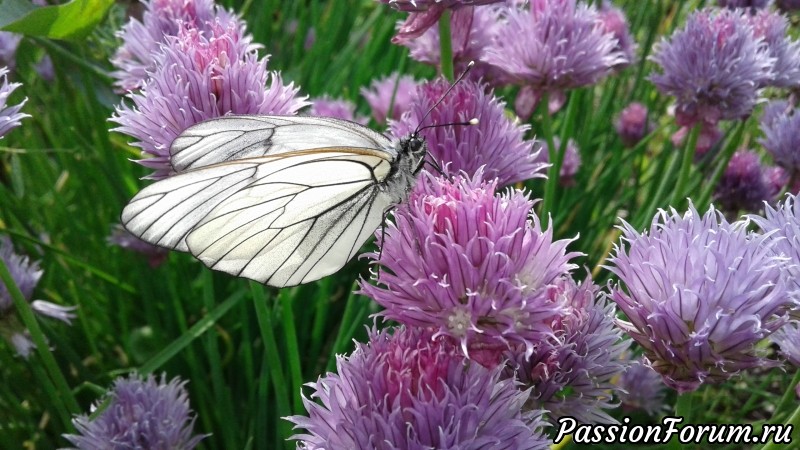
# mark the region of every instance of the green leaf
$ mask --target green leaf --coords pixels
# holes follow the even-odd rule
[[[30,36],[38,36],[55,39],[75,40],[84,38],[101,21],[112,4],[114,0],[74,0],[62,5],[35,7],[27,0],[1,0],[0,9],[3,13],[0,17],[0,30],[18,33]]]

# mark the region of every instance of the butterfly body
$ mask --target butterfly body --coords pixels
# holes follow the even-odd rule
[[[415,134],[394,143],[384,136],[358,124],[333,118],[281,116],[226,116],[200,123],[185,130],[172,144],[170,151],[175,174],[145,188],[131,200],[122,213],[122,224],[132,233],[150,243],[172,249],[189,252],[211,268],[279,287],[295,285],[319,279],[336,271],[349,261],[382,221],[386,211],[407,198],[423,165],[427,153],[424,141]]]

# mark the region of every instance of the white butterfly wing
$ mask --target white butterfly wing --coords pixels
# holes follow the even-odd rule
[[[180,172],[227,161],[327,147],[346,147],[379,149],[390,152],[394,151],[391,141],[381,134],[355,123],[340,119],[321,117],[283,116],[238,116],[230,115],[202,122],[187,129],[173,141],[170,151],[172,164],[175,171]]]
[[[392,154],[372,149],[338,149],[334,148],[300,152],[221,163],[179,174],[156,183],[142,190],[123,211],[122,222],[129,231],[151,243],[190,252],[211,268],[279,287],[294,285],[319,279],[338,270],[355,255],[361,245],[382,221],[384,212],[395,201],[377,184],[387,177],[391,166]]]

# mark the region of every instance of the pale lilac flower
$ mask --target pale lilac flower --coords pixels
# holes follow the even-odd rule
[[[675,97],[676,103],[675,115],[681,125],[690,126],[696,123],[716,124],[720,120],[733,120],[742,118],[750,114],[759,97],[759,87],[766,85],[771,80],[774,61],[763,41],[755,36],[753,27],[746,13],[740,10],[723,9],[719,10],[705,9],[692,13],[684,27],[657,44],[651,59],[661,67],[664,73],[651,75],[650,79],[662,93]]]
[[[521,85],[531,86],[540,95],[544,92],[559,93],[566,90],[594,84],[610,73],[613,67],[628,62],[622,52],[616,49],[618,42],[614,34],[606,31],[601,24],[597,9],[584,3],[576,4],[576,0],[531,0],[529,10],[509,6],[505,11],[506,26],[501,27],[492,43],[485,52],[484,60],[507,73],[511,80]]]
[[[0,255],[12,278],[25,299],[30,302],[33,292],[43,273],[37,262],[31,262],[28,257],[17,255],[14,251],[11,241],[8,237],[2,237],[0,241]],[[8,287],[0,281],[0,335],[9,341],[19,355],[25,358],[29,357],[35,346],[23,324],[19,320],[15,313],[15,307]],[[71,325],[71,320],[76,317],[72,312],[77,307],[66,307],[41,300],[35,300],[30,303],[33,311],[41,316],[56,319]]]
[[[562,312],[561,305],[552,303],[547,289],[576,266],[569,261],[580,254],[566,251],[569,240],[554,241],[552,228],[542,230],[538,219],[531,211],[533,204],[522,191],[512,190],[496,195],[497,181],[481,182],[480,174],[471,179],[458,175],[451,181],[424,173],[408,200],[396,208],[393,223],[388,223],[384,231],[376,232],[380,250],[367,254],[380,268],[376,286],[361,280],[361,291],[384,307],[383,316],[409,326],[431,328],[460,342],[465,353],[472,357],[474,350],[498,354],[512,346],[521,345],[529,356],[536,342],[552,333],[550,322]]]
[[[112,227],[111,233],[107,239],[108,243],[142,255],[147,257],[149,265],[153,268],[160,266],[166,259],[169,252],[167,249],[153,245],[143,240],[129,232],[121,224],[117,224]]]
[[[291,437],[299,441],[298,448],[311,450],[334,449],[376,449],[387,450],[548,449],[550,442],[542,433],[541,411],[523,413],[522,408],[530,393],[518,389],[513,380],[501,378],[501,367],[491,370],[465,360],[444,337],[434,337],[428,330],[398,327],[391,332],[371,330],[368,344],[357,343],[354,352],[348,357],[337,356],[337,374],[331,372],[309,385],[314,391],[310,398],[302,399],[309,416],[293,416],[286,418],[307,432]]]
[[[166,45],[162,47],[163,55],[159,64],[141,91],[127,95],[133,106],[123,105],[117,108],[116,114],[111,120],[121,125],[113,130],[132,136],[137,140],[133,145],[141,148],[149,158],[137,162],[156,171],[149,178],[160,179],[172,174],[169,151],[173,140],[184,130],[190,126],[208,119],[229,114],[260,114],[291,115],[308,104],[292,84],[284,85],[279,73],[266,70],[266,59],[259,59],[238,25],[230,22],[226,29],[218,20],[207,35],[193,28],[181,30],[177,37],[168,37]]]
[[[369,88],[361,88],[360,93],[366,100],[372,109],[372,114],[376,122],[380,124],[386,123],[387,119],[398,120],[404,112],[410,109],[415,92],[418,84],[413,77],[408,75],[400,76],[395,72],[389,76],[373,81]],[[391,106],[391,113],[388,112]]]
[[[151,374],[144,378],[133,373],[127,378],[119,378],[115,380],[112,390],[92,408],[93,412],[102,404],[104,408],[98,415],[81,415],[72,419],[78,434],[63,436],[80,450],[117,449],[179,450],[192,450],[207,435],[194,435],[193,430],[195,419],[185,387],[186,382],[176,378],[167,383],[165,373],[158,379]]]
[[[352,121],[364,125],[368,124],[369,118],[355,115],[356,105],[349,101],[344,99],[334,99],[328,96],[323,97],[310,100],[311,106],[308,112],[309,116],[319,116],[330,117]]]
[[[790,260],[783,267],[785,277],[790,289],[800,295],[800,202],[797,195],[787,194],[785,201],[780,202],[775,209],[770,205],[766,205],[763,216],[753,215],[749,216],[761,229],[774,246],[775,253]]]
[[[771,336],[770,340],[779,346],[781,351],[781,355],[788,361],[796,367],[800,367],[800,322],[793,320],[782,327]]]
[[[800,9],[800,0],[776,0],[776,4],[781,10],[786,11],[794,11]]]
[[[15,54],[22,37],[22,35],[15,33],[0,31],[0,67],[4,66],[8,68],[9,71],[13,71],[16,65],[16,59]]]
[[[657,416],[667,408],[665,401],[666,391],[662,377],[647,364],[640,359],[636,359],[631,362],[620,377],[617,384],[619,397],[624,409],[641,409],[651,416]]]
[[[574,140],[570,138],[567,142],[566,146],[564,150],[564,155],[559,173],[559,184],[563,186],[572,186],[576,183],[574,179],[581,165],[581,157],[580,152]],[[549,157],[549,148],[547,144],[543,139],[535,142],[540,149],[536,160],[543,164],[550,164]],[[558,151],[561,145],[561,141],[560,137],[554,137],[554,145]]]
[[[652,123],[649,118],[649,112],[646,106],[637,102],[633,102],[623,109],[616,122],[616,130],[623,144],[628,147],[633,147],[652,131]]]
[[[600,22],[605,31],[614,35],[617,40],[617,45],[615,49],[621,51],[625,59],[618,67],[624,67],[633,63],[636,57],[637,45],[629,30],[627,19],[623,11],[615,6],[609,0],[604,0],[601,5],[598,14]]]
[[[16,105],[7,105],[8,98],[14,90],[21,86],[21,83],[8,83],[8,69],[5,67],[0,67],[0,139],[8,133],[12,129],[20,125],[22,119],[27,118],[32,116],[19,112],[26,102],[27,98]]]
[[[786,311],[795,305],[781,274],[787,260],[774,254],[773,245],[766,236],[747,232],[747,221],[729,223],[713,207],[702,216],[691,206],[686,213],[660,211],[654,218],[650,230],[640,233],[624,221],[622,244],[616,247],[609,269],[620,278],[620,284],[612,288],[611,297],[625,314],[628,320],[618,320],[618,325],[643,347],[652,367],[664,377],[664,383],[682,393],[693,391],[705,382],[719,382],[730,378],[741,370],[759,366],[768,367],[773,364],[759,354],[756,344],[774,332],[786,322]]]
[[[761,127],[764,138],[758,140],[771,155],[776,163],[791,173],[797,172],[800,168],[800,109],[793,107],[785,101],[774,101],[769,103],[765,109],[761,122]]]
[[[714,201],[720,206],[723,211],[734,213],[741,211],[758,211],[763,208],[763,203],[770,200],[774,197],[765,177],[765,171],[760,162],[760,157],[757,153],[747,150],[739,150],[732,156],[723,174],[715,188]]]
[[[619,406],[613,402],[613,394],[617,389],[611,380],[625,371],[625,363],[619,358],[631,341],[621,341],[621,330],[614,325],[615,306],[598,298],[598,287],[589,279],[579,284],[568,277],[563,277],[547,290],[552,303],[562,305],[565,310],[551,321],[552,335],[536,343],[532,355],[526,356],[523,351],[509,353],[509,369],[513,371],[524,387],[530,387],[532,391],[529,406],[546,410],[550,422],[555,424],[560,417],[570,416],[582,423],[616,423],[604,410]]]
[[[736,8],[748,8],[757,9],[764,8],[770,4],[770,0],[717,0],[717,4],[721,7]]]
[[[400,11],[404,11],[410,13],[406,20],[398,26],[398,31],[397,35],[393,37],[392,42],[397,43],[401,43],[406,40],[421,36],[425,31],[437,24],[439,19],[446,9],[458,10],[459,8],[496,3],[504,0],[377,0],[382,3],[387,4]]]
[[[525,140],[524,135],[530,126],[517,124],[505,114],[505,104],[492,93],[486,93],[484,86],[469,80],[461,80],[430,114],[425,123],[421,122],[426,113],[439,100],[450,85],[445,79],[419,85],[410,109],[400,120],[390,122],[391,133],[398,137],[406,136],[422,126],[465,123],[474,118],[480,119],[477,125],[438,126],[421,130],[420,135],[426,139],[429,158],[439,164],[445,172],[454,174],[462,171],[472,176],[482,168],[485,179],[498,178],[500,186],[541,176],[545,165],[536,161],[537,156],[533,149],[533,141]]]
[[[503,72],[494,66],[483,61],[483,54],[493,40],[497,32],[502,26],[501,13],[502,9],[492,5],[487,6],[462,8],[454,11],[451,18],[451,33],[452,57],[457,74],[463,72],[471,61],[475,63],[468,75],[469,79],[489,82],[495,85],[505,82],[507,78]],[[401,44],[409,48],[411,58],[421,62],[436,66],[440,66],[440,43],[438,27],[431,27],[423,34],[417,38],[402,41]]]
[[[764,9],[752,16],[751,21],[754,27],[754,33],[757,38],[763,38],[769,54],[775,60],[772,69],[773,75],[767,84],[773,86],[783,88],[795,88],[800,86],[800,41],[790,39],[788,35],[789,22],[783,14]]]
[[[244,37],[244,22],[231,13],[214,4],[214,0],[140,0],[145,9],[141,21],[133,18],[118,32],[118,36],[123,42],[111,60],[112,65],[117,69],[111,74],[116,80],[114,85],[123,92],[140,89],[155,69],[159,59],[160,47],[167,43],[168,37],[177,36],[183,28],[192,28],[201,33],[210,33],[217,22],[221,23],[224,28],[231,27],[237,28]],[[244,39],[250,40],[249,36]]]

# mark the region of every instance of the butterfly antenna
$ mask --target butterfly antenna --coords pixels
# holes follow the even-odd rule
[[[437,101],[426,113],[420,121],[416,130],[415,129],[415,134],[424,129],[430,127],[419,128],[425,121],[431,113],[447,96],[451,91],[467,74],[474,66],[474,61],[470,61],[465,69],[458,78],[454,81]],[[447,124],[450,125],[459,125],[457,124]],[[464,123],[467,124],[472,124],[470,123]]]

